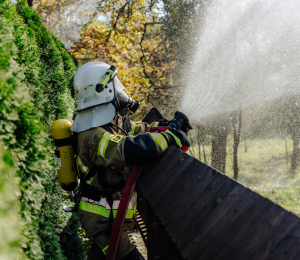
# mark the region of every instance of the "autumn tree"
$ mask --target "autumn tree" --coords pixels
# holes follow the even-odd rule
[[[91,16],[96,9],[96,5],[95,1],[81,0],[27,0],[31,5],[38,13],[45,27],[49,30],[58,38],[64,43],[66,47],[70,46],[78,39],[80,35],[80,31],[89,21]]]
[[[168,103],[172,97],[168,89],[171,89],[172,78],[169,72],[172,64],[165,62],[163,54],[165,50],[161,35],[161,24],[155,11],[157,7],[157,1],[136,0],[128,1],[107,0],[100,2],[96,12],[92,16],[91,22],[81,31],[81,38],[70,48],[70,53],[79,60],[81,64],[95,60],[99,60],[116,66],[119,72],[118,76],[125,87],[128,94],[136,100],[140,101],[142,105],[142,109],[140,115],[144,114],[148,101],[152,104],[164,108],[164,104]],[[101,22],[96,18],[100,16],[104,18]]]

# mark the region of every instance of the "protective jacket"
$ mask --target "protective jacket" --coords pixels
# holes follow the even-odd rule
[[[157,122],[150,125],[146,123],[130,121],[131,126],[130,135],[126,137],[123,132],[115,127],[110,127],[109,132],[106,127],[95,127],[80,133],[78,139],[78,147],[77,162],[80,173],[85,182],[94,187],[102,188],[100,183],[104,181],[109,185],[114,186],[119,183],[126,182],[130,173],[131,166],[147,162],[162,154],[168,147],[170,143],[169,136],[164,133],[149,133],[151,127],[157,126]],[[78,212],[87,236],[96,238],[98,246],[103,250],[108,244],[110,239],[103,235],[109,223],[109,219],[111,208],[105,198],[101,198],[99,202],[82,196]],[[133,230],[135,223],[133,218],[136,210],[136,196],[135,192],[132,196],[126,216],[123,230]],[[123,231],[121,237],[117,254],[117,259],[121,259],[135,248],[133,246]],[[122,190],[113,193],[113,215],[115,219],[121,196]],[[95,166],[102,168],[101,172],[97,172],[90,180],[85,179],[89,172]],[[112,123],[116,124],[121,127],[123,126],[123,121],[121,116],[117,115]]]

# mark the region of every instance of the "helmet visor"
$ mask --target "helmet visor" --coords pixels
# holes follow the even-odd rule
[[[125,89],[125,88],[116,75],[114,78],[114,84],[116,88],[116,89],[120,89],[121,90]]]
[[[117,76],[114,79],[114,84],[118,101],[119,101],[120,107],[121,110],[125,109],[130,104],[132,100],[124,91],[125,88],[124,87],[120,81]]]

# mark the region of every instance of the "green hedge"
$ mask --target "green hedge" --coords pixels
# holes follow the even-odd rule
[[[50,137],[50,127],[53,121],[59,118],[73,119],[75,105],[71,93],[72,79],[76,69],[74,62],[63,46],[42,24],[38,15],[29,8],[23,0],[14,5],[8,0],[0,0],[0,99],[0,140],[1,150],[6,152],[0,153],[0,223],[1,231],[5,230],[0,248],[0,258],[37,259],[74,259],[74,254],[84,259],[86,254],[84,245],[78,234],[80,227],[78,218],[74,215],[70,221],[72,215],[62,210],[63,198],[63,192],[58,183],[56,173],[57,166]],[[68,243],[71,243],[72,251],[68,251]]]

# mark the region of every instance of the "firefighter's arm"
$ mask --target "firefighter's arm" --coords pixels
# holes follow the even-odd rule
[[[118,168],[140,164],[153,160],[164,152],[168,147],[172,141],[170,135],[166,133],[145,133],[134,136],[126,136],[116,135],[99,130],[92,135],[89,142],[90,154],[91,162],[100,167],[106,167],[110,165]]]
[[[138,121],[140,122],[137,122],[131,121],[132,126],[132,130],[131,135],[136,135],[142,133],[150,132],[150,130],[152,127],[163,126],[167,126],[169,125],[169,121],[167,119],[163,118],[158,122],[153,122],[152,124],[148,124],[144,122]]]
[[[138,135],[138,134],[150,132],[151,127],[153,127],[157,126],[159,122],[154,122],[150,124],[145,123],[147,122],[137,121],[130,121],[132,125],[132,130],[130,134],[131,135]]]

